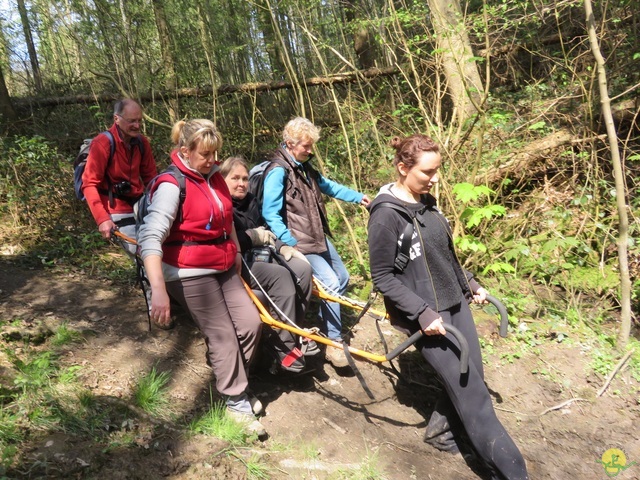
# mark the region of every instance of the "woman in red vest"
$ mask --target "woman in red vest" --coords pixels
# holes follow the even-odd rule
[[[244,288],[238,273],[241,263],[237,237],[233,224],[232,200],[224,179],[218,171],[217,153],[222,144],[222,137],[211,121],[202,119],[176,122],[170,135],[176,148],[171,154],[172,163],[185,177],[185,196],[181,205],[179,186],[175,177],[168,173],[160,175],[153,188],[147,214],[138,232],[138,242],[152,291],[150,318],[161,327],[170,323],[170,296],[180,303],[189,313],[205,337],[207,348],[207,362],[214,370],[217,391],[225,396],[229,413],[246,425],[251,433],[265,434],[264,428],[254,417],[262,411],[260,402],[248,394],[248,366],[257,350],[262,326],[257,310]]]

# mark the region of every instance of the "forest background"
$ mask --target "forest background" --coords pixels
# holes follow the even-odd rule
[[[113,100],[127,95],[140,100],[145,110],[144,134],[150,138],[160,167],[168,162],[170,124],[181,118],[213,118],[224,136],[223,156],[242,154],[254,165],[276,147],[282,127],[292,116],[303,115],[322,127],[322,137],[316,147],[318,167],[331,178],[371,195],[395,177],[388,142],[393,136],[424,132],[441,144],[444,166],[436,196],[452,224],[461,261],[509,306],[513,327],[520,327],[519,317],[532,316],[548,327],[549,323],[596,333],[609,348],[637,344],[637,318],[640,307],[639,187],[640,153],[640,13],[634,0],[598,1],[589,17],[590,2],[575,0],[426,0],[295,0],[117,0],[14,0],[1,3],[0,30],[0,189],[3,253],[27,255],[52,268],[79,268],[111,279],[129,277],[104,254],[112,248],[101,240],[84,204],[73,197],[71,162],[83,140],[111,125]],[[367,212],[358,207],[331,202],[329,210],[336,243],[354,277],[352,294],[364,297],[371,289],[366,248]],[[602,52],[604,70],[598,68],[595,47]]]
[[[619,310],[620,278],[617,244],[619,221],[610,150],[600,104],[597,73],[582,1],[416,2],[372,0],[317,1],[171,1],[20,1],[5,3],[0,29],[0,106],[2,114],[2,214],[12,217],[24,249],[45,249],[48,259],[73,250],[92,231],[86,210],[72,199],[66,159],[72,158],[82,140],[110,126],[113,100],[126,95],[141,100],[146,116],[145,134],[151,139],[159,165],[166,164],[171,123],[183,117],[215,119],[226,140],[222,155],[241,154],[255,164],[277,145],[283,124],[294,115],[306,116],[324,128],[317,150],[318,166],[330,177],[371,194],[393,178],[388,141],[392,136],[423,132],[433,137],[442,146],[445,168],[437,196],[453,225],[464,265],[485,277],[493,277],[505,296],[528,295],[532,283],[562,290],[568,313],[600,322]],[[594,17],[598,41],[604,55],[624,172],[624,191],[632,226],[627,240],[634,310],[638,310],[639,272],[637,171],[640,58],[638,14],[630,0],[619,0],[598,5]],[[353,272],[367,279],[366,211],[335,203],[331,215],[337,241]]]

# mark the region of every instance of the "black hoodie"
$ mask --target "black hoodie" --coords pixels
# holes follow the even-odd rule
[[[463,270],[455,255],[451,231],[448,222],[436,206],[435,198],[429,194],[423,195],[420,203],[406,203],[394,196],[388,184],[382,188],[369,207],[370,215],[368,226],[368,236],[372,281],[384,296],[385,305],[394,325],[408,331],[416,331],[416,320],[423,329],[439,316],[438,311],[446,310],[468,298],[480,287],[472,278],[472,274]],[[394,266],[406,225],[412,222],[412,217],[416,218],[420,231],[413,234],[408,265],[402,272]],[[384,201],[400,206],[403,213],[389,206],[381,205]]]

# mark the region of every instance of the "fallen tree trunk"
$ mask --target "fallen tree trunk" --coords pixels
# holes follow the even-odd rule
[[[18,107],[25,106],[32,106],[43,107],[63,105],[116,101],[123,96],[119,93],[106,93],[97,95],[77,95],[53,97],[30,97],[13,99],[14,106]],[[355,82],[358,78],[368,80],[380,77],[392,76],[400,73],[400,68],[394,67],[376,68],[330,75],[322,77],[311,77],[303,80],[301,84],[308,87]],[[252,82],[235,85],[222,85],[215,90],[217,96],[227,95],[239,92],[258,92],[273,91],[292,88],[292,83],[285,81],[275,81],[271,82]],[[204,87],[202,88],[182,88],[171,94],[167,92],[148,92],[140,95],[139,100],[144,102],[156,99],[163,96],[169,98],[204,97],[214,95],[213,87]]]
[[[606,136],[600,136],[588,138],[575,138],[567,129],[562,129],[547,136],[526,145],[522,150],[508,159],[502,164],[483,173],[478,174],[475,178],[475,184],[486,184],[490,185],[495,184],[508,177],[512,179],[519,179],[525,176],[529,176],[533,173],[544,168],[544,165],[539,165],[541,161],[549,157],[550,152],[558,148],[571,144],[581,143],[606,138]]]
[[[512,43],[489,48],[479,49],[477,53],[479,57],[486,57],[491,56],[493,57],[512,53],[520,49],[525,49],[529,50],[534,48],[535,45],[552,45],[558,43],[563,40],[561,36],[557,34],[554,34],[537,40],[535,43],[522,44]]]
[[[640,97],[633,98],[624,100],[612,106],[612,112],[614,123],[619,126],[626,126],[627,128],[635,126],[637,128],[638,126],[640,110]]]

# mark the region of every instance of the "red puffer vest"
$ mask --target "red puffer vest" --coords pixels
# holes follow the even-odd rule
[[[168,237],[163,244],[163,262],[179,268],[201,268],[225,271],[235,264],[237,248],[230,236],[232,230],[233,208],[231,197],[225,181],[221,174],[217,171],[209,177],[208,181],[200,175],[187,169],[174,151],[171,155],[172,161],[186,177],[186,196],[179,216],[173,224]],[[167,181],[177,185],[175,178],[167,173],[158,179],[157,184]]]

